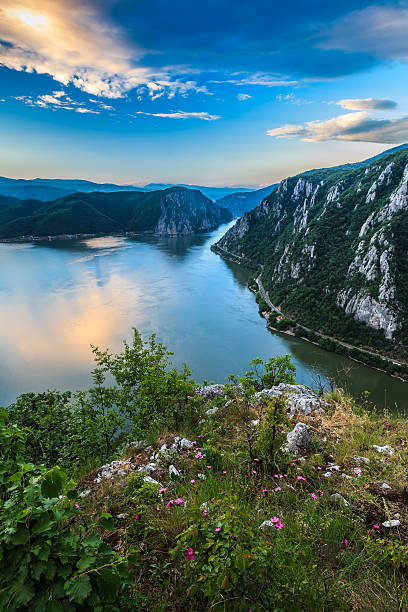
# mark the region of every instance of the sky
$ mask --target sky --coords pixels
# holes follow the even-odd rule
[[[265,186],[304,170],[361,160],[408,140],[408,0],[368,2],[363,0],[324,1],[320,0],[205,0],[45,0],[0,0],[0,175],[16,178],[80,178],[104,182],[143,184],[154,182],[212,185]]]

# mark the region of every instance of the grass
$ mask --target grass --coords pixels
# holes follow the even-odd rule
[[[82,500],[79,516],[83,521],[94,512],[107,511],[113,515],[126,514],[126,519],[116,519],[116,530],[105,536],[120,553],[137,549],[140,553],[140,563],[133,567],[138,608],[152,611],[263,610],[379,611],[398,612],[408,608],[408,550],[406,474],[408,425],[403,417],[375,414],[357,405],[340,391],[325,396],[331,406],[324,415],[298,419],[311,425],[313,448],[309,454],[294,460],[283,454],[278,455],[273,471],[266,468],[265,460],[251,461],[245,434],[248,419],[259,418],[259,412],[249,406],[244,410],[234,402],[219,411],[198,428],[178,432],[197,442],[193,449],[178,454],[172,461],[181,472],[181,480],[169,480],[166,463],[158,477],[166,490],[159,496],[156,485],[148,485],[136,476],[116,477],[92,487],[92,493]],[[258,525],[274,516],[279,517],[285,525],[281,529],[260,530]],[[402,525],[394,530],[382,527],[382,523],[398,514]],[[372,444],[389,445],[396,450],[390,458],[375,450]],[[344,507],[329,498],[334,493],[340,493],[350,504]],[[174,439],[174,433],[163,432],[163,437],[154,442],[158,449],[165,440]],[[323,476],[332,463],[340,467],[330,478]],[[132,462],[146,463],[146,453],[132,456]],[[354,457],[367,457],[370,463],[357,465]],[[195,557],[188,561],[184,553],[191,546]],[[170,500],[180,498],[184,503],[167,505]],[[384,490],[377,481],[384,481],[392,488]],[[195,458],[198,447],[206,457]],[[205,474],[205,480],[198,478],[199,473]]]

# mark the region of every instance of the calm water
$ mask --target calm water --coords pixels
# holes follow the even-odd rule
[[[195,379],[223,382],[228,373],[244,373],[251,359],[259,356],[263,358],[290,352],[296,364],[298,382],[313,385],[313,370],[324,376],[339,376],[338,371],[353,363],[299,340],[269,332],[258,314],[254,295],[246,287],[246,274],[239,266],[226,262],[210,251],[210,246],[229,226],[224,226],[215,232],[187,238],[168,238],[150,237],[139,239],[108,237],[81,241],[40,244],[0,245],[0,405],[6,405],[20,393],[50,388],[69,389],[86,388],[90,383],[89,373],[93,366],[90,344],[118,351],[124,338],[131,338],[131,327],[137,327],[145,337],[154,332],[174,354],[174,363],[186,362],[192,369]],[[376,403],[408,408],[408,385],[369,369],[353,364],[348,386],[356,394],[368,389]]]

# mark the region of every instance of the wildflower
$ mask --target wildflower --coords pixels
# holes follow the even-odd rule
[[[192,445],[196,445],[198,443],[196,441],[192,441],[191,443]]]
[[[179,505],[183,503],[183,500],[180,498],[178,498],[174,500],[174,504],[175,502],[178,506]]]
[[[349,545],[348,540],[346,539],[344,539],[344,543],[345,547],[348,547]]]
[[[311,495],[313,499],[317,499],[317,498],[316,494],[312,493]]]
[[[190,482],[192,484],[194,484],[196,482],[195,479],[191,479]]]
[[[79,461],[79,457],[77,457],[76,456],[75,461]]]
[[[257,471],[256,470],[252,470],[252,472],[255,476],[257,473]]]
[[[254,458],[255,463],[256,462],[259,462],[260,461],[259,458]]]
[[[274,524],[275,528],[279,529],[279,530],[283,528],[284,525],[278,517],[275,516],[269,520]]]
[[[262,488],[262,493],[267,493],[268,491],[265,487],[263,490]]]
[[[79,508],[79,504],[77,503],[75,503],[75,507],[78,508]]]
[[[274,478],[279,478],[279,476],[280,475],[276,474],[275,473]]]
[[[195,458],[202,458],[203,456],[201,452],[202,451],[198,451],[195,456]]]
[[[318,471],[322,470],[323,469],[319,466],[318,465],[315,469]]]
[[[219,527],[217,528],[215,528],[215,532],[218,532],[222,529]]]
[[[135,519],[134,520],[135,524],[136,522],[140,517],[140,515],[136,515]]]
[[[174,500],[172,499],[165,505],[168,507],[174,504]]]
[[[185,552],[185,559],[189,561],[194,559],[194,552],[192,548],[190,546]]]
[[[297,481],[302,482],[306,482],[306,478],[305,478],[302,476],[298,476],[297,479]]]
[[[203,516],[206,517],[208,513],[207,509],[204,509],[203,512]]]
[[[208,468],[206,469],[211,469],[212,466],[210,465],[205,466]]]
[[[226,472],[228,471],[224,470],[222,472],[224,475],[228,473]]]
[[[199,438],[204,437],[204,436],[205,435],[201,434],[198,436]]]
[[[358,468],[355,468],[354,471],[355,475],[359,476],[362,472],[362,470]]]
[[[374,529],[378,531],[380,530],[380,526],[378,524],[374,524],[373,526],[373,530]]]
[[[280,486],[278,486],[275,488],[275,492],[276,490],[277,492],[282,490]]]
[[[320,489],[317,491],[322,498],[324,495],[323,493]]]
[[[159,494],[163,493],[164,492],[168,489],[166,488],[160,488],[158,492],[159,492]]]
[[[96,516],[96,512],[94,509],[92,512],[93,517],[95,514]]]

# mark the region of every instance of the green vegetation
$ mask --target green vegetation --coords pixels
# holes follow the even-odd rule
[[[367,399],[358,405],[339,388],[326,395],[325,413],[300,414],[290,422],[287,412],[289,395],[274,396],[258,392],[281,383],[294,384],[296,371],[288,355],[253,361],[245,377],[230,376],[220,396],[198,392],[187,368],[173,369],[168,350],[153,336],[145,343],[136,330],[133,339],[118,355],[94,347],[96,363],[93,388],[83,393],[48,392],[21,395],[7,411],[0,411],[0,608],[12,610],[53,610],[246,611],[401,611],[408,603],[408,549],[406,475],[408,432],[406,418],[376,413]],[[309,425],[313,441],[295,457],[284,450],[287,434],[300,421]],[[388,529],[381,524],[399,514],[400,526]],[[392,446],[390,454],[377,452],[375,444]],[[330,496],[337,492],[343,501]]]
[[[394,193],[403,183],[408,160],[408,151],[401,150],[375,161],[364,168],[337,168],[311,171],[285,180],[263,203],[256,211],[244,215],[215,246],[214,250],[220,253],[239,254],[242,263],[250,262],[263,266],[262,281],[273,303],[278,304],[286,315],[315,330],[363,348],[367,348],[395,358],[408,359],[408,293],[408,267],[406,255],[408,240],[408,215],[406,203],[388,207]],[[394,330],[391,338],[385,331],[389,322]],[[371,315],[371,325],[365,322]],[[348,303],[349,315],[345,312]]]
[[[0,238],[8,238],[88,233],[133,232],[154,232],[160,220],[173,225],[181,232],[185,232],[185,227],[191,232],[215,228],[221,223],[231,220],[232,216],[229,211],[218,206],[198,191],[179,187],[174,187],[165,190],[149,192],[126,191],[111,193],[96,192],[92,193],[74,193],[50,202],[44,202],[34,199],[4,203],[0,207]],[[166,233],[165,227],[161,230]]]

